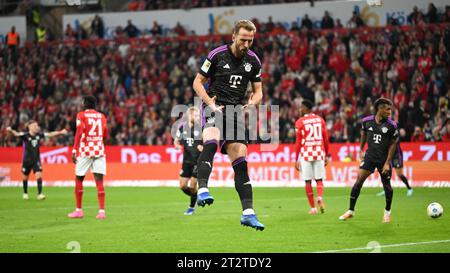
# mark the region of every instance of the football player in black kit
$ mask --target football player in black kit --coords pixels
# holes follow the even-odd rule
[[[341,220],[346,220],[354,216],[355,205],[363,184],[369,175],[373,173],[376,168],[379,172],[385,193],[386,205],[382,223],[388,223],[391,219],[391,207],[393,192],[390,182],[392,171],[390,164],[394,155],[398,138],[398,134],[397,125],[390,117],[392,113],[392,102],[384,98],[380,98],[375,101],[374,105],[376,114],[366,117],[362,119],[362,125],[360,151],[360,170],[355,184],[352,189],[350,199],[350,209],[338,218]],[[367,141],[369,147],[364,154],[364,147]]]
[[[233,43],[221,46],[211,51],[208,55],[194,81],[193,88],[204,103],[201,114],[201,121],[203,128],[203,150],[198,161],[198,182],[199,186],[197,204],[200,206],[211,205],[215,199],[210,195],[208,188],[208,181],[213,165],[213,159],[219,145],[222,153],[227,154],[231,162],[235,175],[235,188],[240,198],[243,212],[240,221],[242,225],[251,227],[257,230],[263,230],[264,226],[257,218],[253,206],[253,196],[252,187],[248,173],[246,157],[247,153],[247,141],[245,137],[245,121],[243,111],[247,108],[259,105],[262,99],[261,62],[256,54],[251,49],[257,27],[249,20],[239,20],[234,25],[232,37]],[[249,99],[244,106],[240,106],[245,98],[249,82],[251,83],[252,93]],[[203,87],[208,81],[208,91]],[[228,109],[235,109],[234,112]]]
[[[199,111],[196,107],[191,107],[186,111],[187,121],[181,125],[177,131],[174,143],[176,149],[179,150],[184,146],[182,169],[180,173],[180,188],[186,195],[190,196],[190,204],[184,215],[192,215],[195,210],[195,205],[197,198],[197,163],[200,153],[203,149],[201,137],[201,127],[199,121]],[[189,180],[190,182],[188,187]]]
[[[50,132],[46,133],[42,133],[39,126],[37,122],[33,120],[27,122],[25,126],[28,130],[28,132],[18,132],[8,127],[6,131],[10,133],[16,137],[20,137],[23,143],[23,160],[22,164],[23,182],[23,200],[29,200],[28,191],[28,181],[29,175],[32,169],[35,174],[37,181],[38,194],[37,199],[39,200],[43,200],[46,198],[42,191],[43,186],[42,183],[42,167],[40,161],[40,154],[39,149],[40,145],[40,141],[46,137],[48,138],[67,134],[67,130],[65,129],[58,131]]]

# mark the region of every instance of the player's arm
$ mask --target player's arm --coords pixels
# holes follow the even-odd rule
[[[175,137],[174,141],[174,145],[176,150],[181,150],[182,146],[180,142],[180,139],[177,137]]]
[[[103,140],[107,139],[109,135],[109,133],[107,125],[106,117],[103,114],[102,116],[103,132]]]
[[[50,132],[44,133],[44,136],[50,138],[62,135],[67,135],[68,131],[66,129],[62,129],[62,130]]]
[[[222,106],[216,106],[215,103],[216,97],[211,98],[207,93],[206,89],[205,89],[204,85],[208,80],[208,78],[203,75],[199,73],[197,73],[193,83],[193,88],[196,93],[202,100],[206,104],[213,110],[211,111],[220,111],[224,107]]]
[[[243,107],[247,107],[251,105],[259,105],[261,102],[263,97],[262,86],[262,81],[261,76],[262,72],[261,65],[259,58],[257,62],[255,65],[252,77],[251,78],[252,93],[250,96],[248,103]]]
[[[174,145],[176,150],[181,150],[182,147],[181,142],[182,130],[182,126],[180,126],[176,132],[176,134],[174,140]]]
[[[77,162],[76,156],[79,148],[81,137],[82,133],[84,129],[83,118],[82,120],[82,116],[80,113],[77,115],[76,124],[76,131],[74,139],[74,143],[72,151],[72,160],[75,165]]]
[[[247,107],[251,105],[259,105],[261,102],[263,97],[262,86],[262,82],[253,82],[251,83],[253,92],[251,94],[247,104],[243,107]]]
[[[328,163],[329,153],[329,134],[327,129],[326,124],[324,119],[322,119],[323,136],[323,140],[325,152],[325,167]]]
[[[390,167],[390,163],[395,153],[397,143],[398,139],[398,135],[397,130],[396,130],[390,142],[389,150],[388,151],[388,155],[382,171],[384,174],[389,173]]]
[[[10,127],[7,127],[6,129],[8,133],[12,134],[15,137],[20,137],[24,135],[24,133],[22,132],[18,132]]]
[[[364,148],[367,142],[367,135],[365,130],[364,123],[361,132],[360,149],[359,161],[363,161],[364,157]]]
[[[295,156],[296,154],[295,161],[295,167],[299,172],[300,170],[300,162],[299,157],[301,146],[302,135],[301,134],[301,129],[298,122],[295,125],[296,136],[295,149]]]

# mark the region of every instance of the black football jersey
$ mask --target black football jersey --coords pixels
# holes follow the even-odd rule
[[[397,138],[398,136],[397,124],[393,120],[389,119],[384,121],[379,124],[375,121],[375,116],[371,115],[362,119],[362,128],[365,132],[367,137],[368,148],[366,152],[366,156],[370,159],[376,162],[384,163],[386,161],[388,154],[390,145],[392,140]]]
[[[20,136],[21,141],[22,139],[23,147],[23,163],[30,164],[36,162],[40,160],[40,154],[39,150],[40,146],[40,141],[45,137],[43,133],[39,133],[33,136],[27,132]]]
[[[216,103],[218,105],[231,105],[235,106],[243,103],[249,82],[261,82],[261,61],[253,51],[249,50],[246,55],[239,59],[234,56],[229,45],[224,45],[213,50],[209,53],[200,70],[199,73],[208,78],[209,78],[208,95],[211,97],[217,96]]]
[[[200,126],[195,125],[191,127],[189,123],[185,123],[177,130],[176,136],[180,141],[184,148],[183,157],[183,162],[192,163],[196,163],[200,154],[200,152],[197,147],[198,145],[202,145],[203,143],[201,136],[202,131]]]

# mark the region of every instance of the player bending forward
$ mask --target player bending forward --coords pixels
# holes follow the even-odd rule
[[[296,155],[296,159],[295,168],[299,171],[301,171],[301,177],[305,182],[305,187],[308,200],[311,207],[309,214],[313,215],[317,214],[317,210],[315,207],[314,195],[311,183],[312,179],[316,180],[317,190],[317,205],[321,212],[324,213],[325,207],[323,200],[323,180],[325,177],[325,167],[327,163],[329,143],[329,137],[325,122],[321,117],[312,113],[313,103],[308,100],[303,100],[300,108],[301,116],[295,123],[296,137],[296,143],[295,147]]]
[[[376,114],[363,118],[362,125],[360,151],[360,160],[361,160],[359,173],[356,182],[351,190],[350,203],[350,209],[338,218],[341,220],[346,220],[354,216],[355,206],[363,184],[369,175],[371,175],[376,168],[380,174],[385,194],[386,203],[385,210],[382,222],[387,224],[391,219],[391,207],[393,192],[390,182],[392,170],[390,164],[394,155],[398,136],[397,124],[390,118],[392,111],[392,102],[384,98],[379,98],[374,104]],[[369,147],[364,155],[364,147],[367,141]]]
[[[178,130],[175,137],[174,144],[177,150],[184,146],[182,169],[180,173],[180,182],[179,187],[186,195],[190,196],[190,204],[184,215],[192,215],[195,210],[195,205],[197,198],[197,162],[201,151],[203,150],[202,141],[200,137],[201,129],[199,121],[199,110],[194,107],[190,107],[187,112],[187,122],[182,124]],[[187,185],[190,180],[190,186]]]
[[[72,153],[72,161],[76,164],[75,169],[76,178],[75,183],[76,210],[68,215],[69,218],[83,218],[84,214],[82,208],[83,185],[82,183],[89,169],[93,173],[97,189],[99,207],[99,211],[96,217],[98,219],[102,219],[106,218],[104,207],[105,199],[105,194],[103,182],[103,176],[106,175],[106,161],[103,141],[107,136],[107,129],[105,116],[95,110],[97,101],[94,96],[85,96],[83,102],[83,110],[77,114],[76,123],[77,126]]]
[[[254,52],[250,50],[253,42],[256,30],[255,26],[250,20],[240,20],[234,25],[232,37],[233,43],[229,45],[223,45],[211,51],[208,55],[194,81],[193,87],[197,94],[215,115],[209,117],[207,123],[202,117],[203,133],[203,150],[198,161],[198,181],[199,187],[197,204],[203,206],[212,204],[214,200],[208,189],[208,180],[212,170],[213,159],[220,142],[221,152],[229,156],[235,175],[235,187],[240,199],[243,211],[240,221],[241,225],[248,226],[260,230],[264,230],[264,225],[259,222],[253,209],[253,199],[252,186],[249,178],[246,158],[247,152],[247,141],[238,136],[245,134],[245,121],[243,115],[227,114],[227,110],[222,112],[225,106],[235,107],[240,105],[246,94],[248,84],[251,83],[253,93],[244,108],[253,105],[258,105],[262,99],[261,66],[261,62]],[[209,80],[209,88],[208,92],[204,89],[204,85]],[[222,135],[220,129],[215,125],[223,124]],[[233,137],[226,131],[234,132]]]
[[[28,132],[18,132],[14,130],[10,127],[7,128],[7,132],[11,133],[14,137],[20,137],[23,143],[23,159],[22,163],[23,183],[23,200],[29,200],[28,189],[28,181],[31,170],[33,170],[37,180],[37,185],[38,191],[37,200],[43,200],[47,197],[41,192],[43,191],[42,172],[42,165],[40,161],[40,141],[45,138],[49,138],[53,137],[67,134],[67,130],[65,129],[58,131],[42,133],[39,126],[37,122],[33,120],[31,120],[26,123],[26,127],[28,130]]]

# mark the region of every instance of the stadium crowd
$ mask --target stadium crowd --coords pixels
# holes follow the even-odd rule
[[[298,2],[309,2],[313,3],[319,0],[239,0],[241,1],[233,0],[209,0],[205,1],[195,0],[177,0],[173,1],[153,0],[132,0],[128,2],[127,7],[129,11],[148,10],[180,9],[204,8],[211,7],[236,6],[246,6],[251,5],[270,4],[289,3]]]
[[[332,142],[353,142],[359,140],[360,119],[373,111],[372,102],[380,96],[391,98],[395,106],[394,118],[399,124],[401,139],[405,141],[450,141],[449,107],[450,97],[449,73],[450,69],[450,14],[448,10],[437,18],[440,24],[428,24],[429,16],[411,17],[410,26],[391,26],[383,28],[341,28],[335,24],[333,28],[309,29],[306,23],[288,30],[270,20],[263,23],[255,21],[259,30],[254,49],[263,61],[264,104],[280,106],[280,124],[279,137],[282,142],[287,143],[295,141],[294,121],[299,117],[298,109],[302,99],[307,98],[316,102],[315,111],[326,119]],[[192,88],[192,82],[204,58],[210,50],[228,41],[228,36],[188,36],[183,38],[177,37],[161,37],[145,40],[123,38],[110,41],[98,40],[94,42],[68,43],[59,42],[40,45],[30,45],[13,54],[10,48],[3,46],[0,50],[0,111],[1,115],[0,146],[18,146],[17,139],[6,137],[6,127],[11,126],[17,130],[24,130],[26,120],[35,119],[47,132],[64,128],[75,130],[75,118],[80,105],[81,95],[94,94],[100,99],[99,109],[107,115],[110,133],[107,143],[113,145],[149,145],[172,144],[171,125],[178,117],[170,117],[172,107],[177,104],[192,104],[195,93]],[[73,136],[64,137],[47,141],[46,145],[71,145]]]

